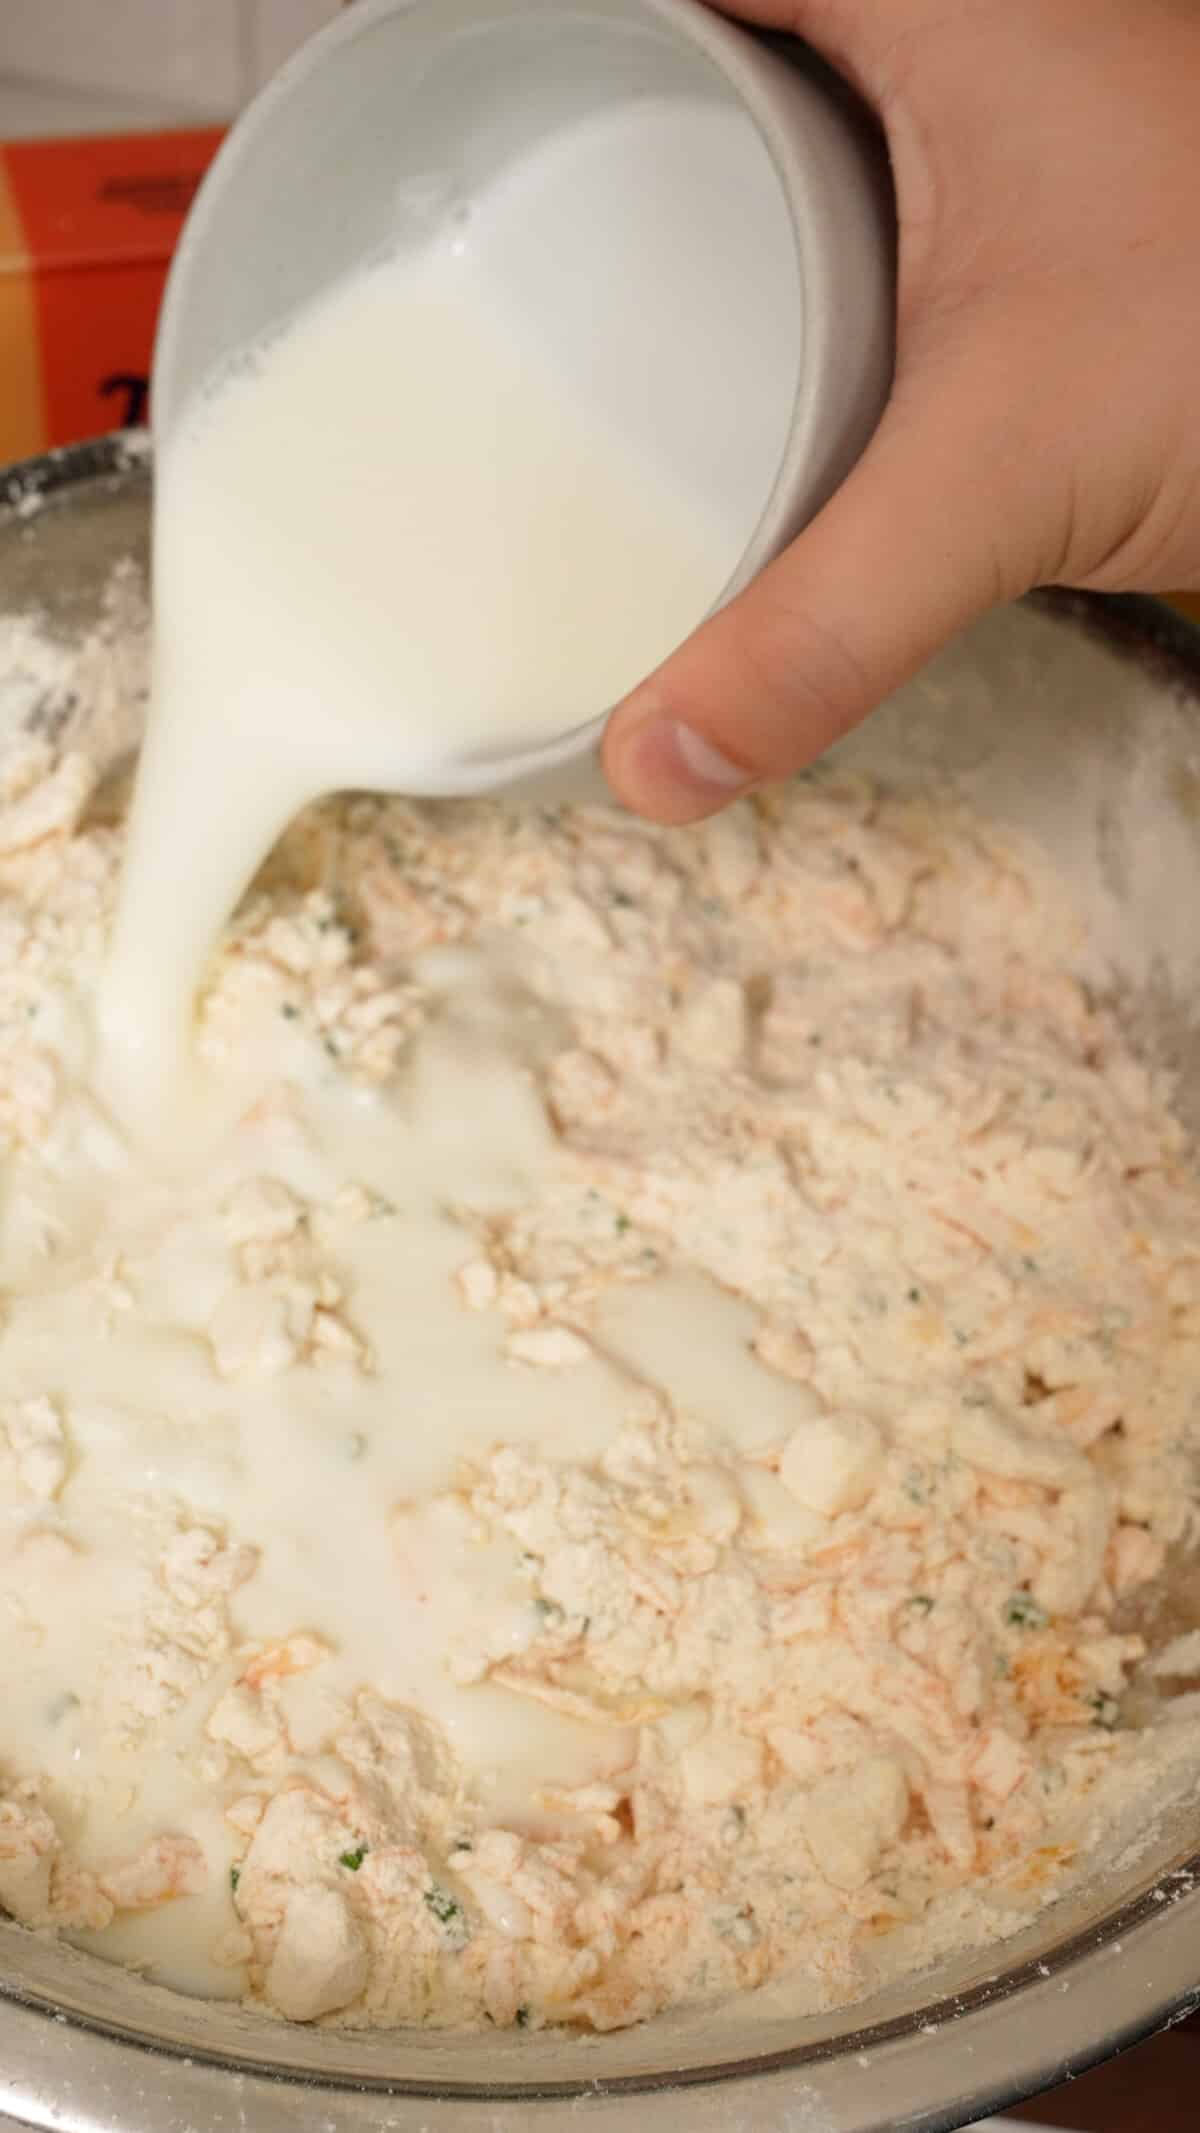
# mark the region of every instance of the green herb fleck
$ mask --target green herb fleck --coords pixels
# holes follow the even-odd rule
[[[1021,1629],[1040,1630],[1046,1627],[1048,1622],[1047,1613],[1029,1592],[1023,1590],[1011,1595],[1005,1606],[1004,1619],[1008,1626]]]
[[[636,907],[634,898],[624,890],[617,889],[612,892],[611,903],[613,907],[624,909],[631,909]]]
[[[236,1893],[240,1882],[241,1874],[241,1870],[239,1866],[235,1865],[230,1867],[230,1883],[231,1891]]]
[[[1089,1707],[1094,1713],[1092,1722],[1094,1726],[1108,1732],[1116,1731],[1120,1721],[1120,1706],[1115,1698],[1101,1691],[1097,1691],[1087,1699]]]
[[[339,1863],[348,1871],[357,1873],[361,1867],[368,1853],[369,1846],[360,1845],[354,1848],[343,1851],[339,1856]]]
[[[632,1226],[630,1217],[623,1213],[617,1213],[615,1225],[618,1236],[626,1234]]]
[[[919,1287],[915,1286],[909,1288],[907,1293],[909,1301],[914,1304],[920,1303],[922,1299],[922,1292]]]
[[[1037,1275],[1040,1271],[1039,1262],[1032,1255],[1024,1254],[1021,1262],[1024,1270],[1031,1275]]]
[[[461,1906],[449,1891],[436,1883],[423,1893],[425,1905],[444,1928],[465,1928],[465,1919]]]
[[[280,1010],[281,1015],[285,1020],[293,1021],[299,1018],[300,1010],[293,1002],[284,1002]]]
[[[924,1593],[919,1593],[911,1596],[907,1603],[908,1607],[917,1614],[927,1616],[933,1609],[935,1603],[932,1596]]]
[[[527,2029],[530,2025],[532,2018],[530,2008],[526,2005],[522,2005],[517,2008],[515,2018],[516,2026],[521,2029]]]

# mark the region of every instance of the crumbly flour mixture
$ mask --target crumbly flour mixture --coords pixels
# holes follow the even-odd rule
[[[231,928],[202,1007],[199,1074],[166,1147],[138,1151],[93,1091],[89,1023],[121,853],[120,806],[67,735],[9,755],[0,815],[0,1679],[0,1905],[193,1990],[239,1996],[301,2022],[620,2026],[677,2003],[791,1978],[798,2010],[844,2002],[955,1941],[1009,1931],[1052,1895],[1142,1772],[1199,1753],[1187,1715],[1131,1729],[1122,1699],[1146,1653],[1129,1626],[1141,1595],[1197,1532],[1195,1384],[1200,1363],[1200,1184],[1168,1093],[1070,973],[1078,936],[1039,866],[944,795],[891,798],[836,767],[691,832],[660,832],[596,807],[521,815],[497,805],[348,800],[310,813],[291,835]],[[1200,1656],[1184,1648],[1155,1662],[1187,1679]]]

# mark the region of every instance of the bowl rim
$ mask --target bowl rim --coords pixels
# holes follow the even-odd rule
[[[435,2084],[358,2069],[318,2078],[271,2055],[272,2028],[264,2022],[261,2053],[204,2044],[203,2004],[168,1995],[173,2037],[57,2003],[11,1968],[7,1958],[22,1929],[0,1930],[0,2125],[70,2129],[70,2133],[155,2133],[174,2123],[203,2124],[215,2133],[252,2124],[258,2133],[285,2133],[324,2109],[332,2133],[380,2128],[379,2104],[391,2098],[395,2133],[523,2133],[532,2115],[540,2133],[578,2133],[581,2113],[598,2133],[639,2098],[639,2133],[807,2133],[882,2133],[898,2125],[944,2133],[983,2111],[1000,2110],[1088,2068],[1200,2009],[1200,1855],[1199,1851],[1060,1944],[1051,1966],[1031,1959],[928,2008],[919,2034],[910,2015],[868,2022],[835,2038],[682,2072],[621,2074],[593,2080]],[[1063,625],[1100,640],[1114,656],[1200,703],[1200,628],[1151,597],[1088,594],[1055,588],[1030,597]],[[0,469],[0,526],[35,516],[42,502],[148,480],[152,469],[145,432],[117,432]],[[66,2106],[47,2067],[69,2061],[71,2098]],[[931,2100],[930,2034],[938,2038],[936,2093]],[[151,2013],[159,1988],[146,1988]]]

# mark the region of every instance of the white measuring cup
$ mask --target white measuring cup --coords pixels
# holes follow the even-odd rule
[[[755,37],[695,0],[359,0],[296,55],[236,123],[198,195],[172,268],[155,352],[153,426],[162,448],[205,385],[358,268],[443,233],[457,219],[501,298],[631,442],[686,473],[735,529],[741,561],[712,604],[720,607],[780,551],[836,488],[869,439],[889,388],[893,348],[893,207],[885,157],[864,115],[801,47]],[[427,791],[480,791],[552,769],[595,747],[611,704],[596,704],[595,714],[547,742],[516,750],[504,745],[439,770]],[[741,131],[744,186],[679,151],[672,123],[684,105],[720,106]],[[547,155],[547,183],[519,186],[520,215],[490,218],[479,206]]]

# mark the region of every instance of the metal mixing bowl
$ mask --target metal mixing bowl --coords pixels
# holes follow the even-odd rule
[[[0,1927],[0,2111],[5,2125],[73,2133],[246,2133],[366,2133],[765,2133],[942,2133],[1054,2083],[1200,2006],[1200,1769],[1185,1798],[1145,1802],[1141,1825],[1035,1923],[1005,1944],[952,1959],[869,2002],[817,2020],[788,2016],[786,1988],[731,2007],[686,2012],[618,2036],[446,2036],[291,2028],[229,2006],[190,2001],[11,1925]],[[909,779],[946,766],[993,816],[1035,832],[1063,864],[1117,961],[1124,1004],[1146,1038],[1179,1066],[1184,1110],[1200,1115],[1200,863],[1200,637],[1149,602],[1095,602],[1064,596],[1005,613],[974,632],[848,746],[855,758]],[[94,619],[114,561],[145,557],[150,473],[144,452],[118,440],[78,448],[0,477],[0,612],[36,610],[68,641]],[[68,688],[54,703],[15,708],[0,671],[0,716],[58,725],[80,714]]]

